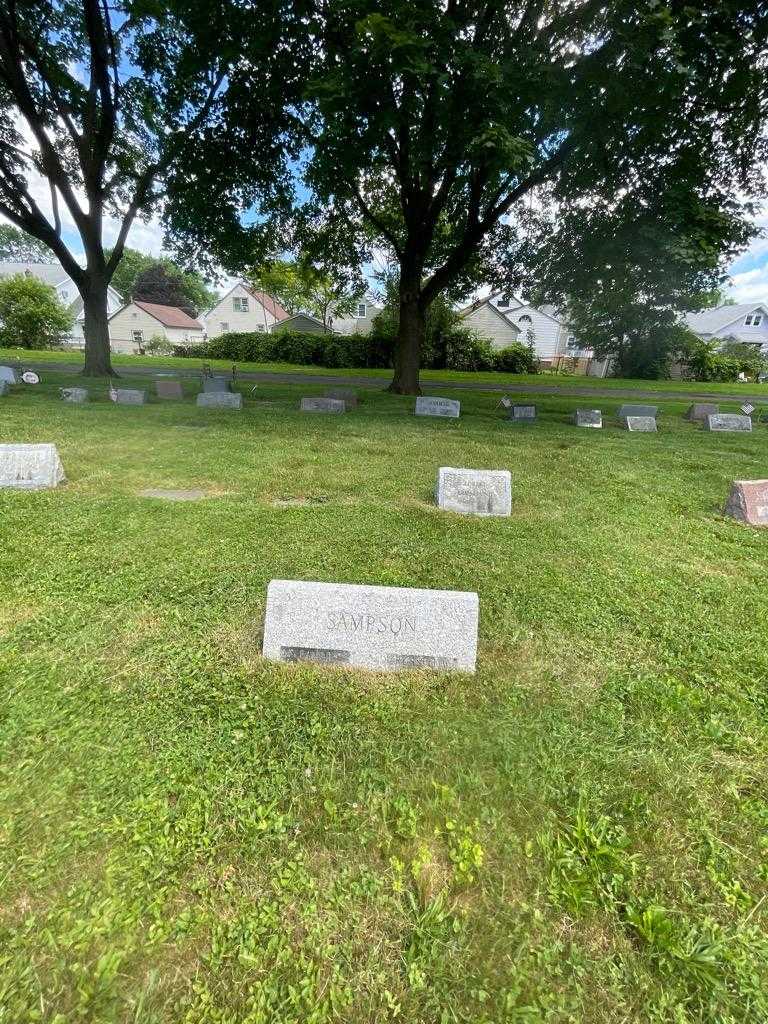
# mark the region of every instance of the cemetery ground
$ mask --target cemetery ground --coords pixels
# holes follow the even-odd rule
[[[358,410],[335,416],[299,412],[299,396],[321,391],[289,385],[244,386],[244,412],[197,409],[191,401],[115,407],[102,394],[83,407],[57,401],[55,374],[0,401],[0,440],[56,442],[69,482],[54,491],[0,493],[0,1021],[271,1024],[339,1022],[709,1022],[768,1021],[768,697],[768,531],[749,529],[721,515],[731,479],[768,477],[768,425],[747,434],[710,434],[681,418],[686,402],[660,401],[659,434],[629,434],[614,422],[618,401],[601,399],[606,429],[578,430],[568,419],[583,399],[537,398],[539,422],[508,426],[492,394],[461,391],[461,420],[416,419],[412,399],[366,392]],[[260,659],[261,628],[267,584],[273,577],[478,591],[481,635],[476,676],[420,671],[388,675]],[[437,510],[432,493],[440,465],[512,470],[513,508],[509,519],[466,518]],[[149,488],[199,489],[202,500],[173,503],[138,495]]]

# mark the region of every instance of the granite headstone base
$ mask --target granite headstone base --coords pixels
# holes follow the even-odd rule
[[[623,422],[627,430],[631,432],[657,432],[657,425],[655,417],[642,415],[631,415],[623,418]]]
[[[202,392],[197,395],[196,402],[197,406],[201,408],[212,408],[242,410],[243,406],[243,397],[241,393],[223,392]]]
[[[468,515],[509,517],[511,513],[511,473],[505,470],[479,470],[445,467],[440,467],[438,475],[436,498],[438,507],[445,510]]]
[[[0,488],[31,490],[54,488],[66,479],[59,454],[55,444],[43,444],[0,444]]]
[[[747,525],[758,527],[768,527],[768,480],[736,480],[732,482],[724,513]]]
[[[706,403],[692,403],[689,407],[684,415],[684,419],[695,422],[705,422],[708,416],[714,415],[718,415],[720,411],[718,404]]]
[[[421,396],[416,398],[414,413],[418,416],[455,418],[460,418],[460,401],[451,399],[431,396]]]
[[[302,581],[272,580],[268,586],[263,648],[264,658],[287,662],[309,662],[393,671],[422,668],[474,672],[476,663],[479,600],[477,593]]]
[[[118,404],[137,405],[144,405],[147,401],[147,391],[140,389],[122,389],[118,388],[113,390],[111,393],[112,400]]]
[[[159,380],[155,382],[155,388],[158,398],[169,400],[183,399],[183,389],[180,381],[172,380]]]
[[[89,392],[87,388],[73,387],[60,388],[61,397],[64,402],[76,404],[81,404],[89,401]]]
[[[340,414],[346,412],[346,405],[344,401],[336,399],[324,397],[302,397],[300,405],[300,410],[306,412],[316,412],[336,414]]]
[[[597,410],[577,409],[574,414],[574,424],[580,427],[601,429],[603,427],[602,414],[601,410]]]
[[[749,416],[737,414],[721,414],[711,415],[707,416],[704,425],[705,430],[713,432],[752,432],[752,421]]]
[[[510,409],[509,416],[510,421],[516,423],[532,423],[536,421],[537,415],[537,409],[535,405],[527,404],[513,404]]]

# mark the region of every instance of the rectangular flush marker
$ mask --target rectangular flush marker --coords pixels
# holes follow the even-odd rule
[[[272,580],[268,587],[263,649],[264,657],[271,660],[296,662],[307,661],[325,664],[340,664],[386,671],[420,668],[475,672],[479,602],[477,593],[465,592],[282,580]]]

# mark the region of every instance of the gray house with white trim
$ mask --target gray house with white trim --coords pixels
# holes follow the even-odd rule
[[[764,353],[768,354],[768,304],[751,302],[731,305],[724,305],[694,313],[690,313],[685,316],[685,323],[692,331],[704,340],[714,340],[732,338],[759,348]]]

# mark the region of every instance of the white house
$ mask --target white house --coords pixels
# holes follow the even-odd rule
[[[730,305],[726,305],[687,314],[685,318],[686,325],[702,339],[709,340],[732,338],[754,346],[768,354],[768,305],[753,302]]]
[[[505,297],[500,296],[496,300],[498,307],[519,329],[521,342],[531,345],[535,350],[537,358],[544,364],[556,362],[560,358],[576,354],[578,346],[575,337],[563,318],[558,315],[552,306],[535,307],[513,296]]]
[[[132,354],[138,353],[152,338],[159,337],[172,343],[187,344],[204,341],[203,325],[180,308],[147,302],[140,300],[134,300],[110,316],[109,321],[110,347],[113,352]]]
[[[352,315],[345,317],[336,317],[332,315],[329,322],[335,332],[347,335],[357,333],[367,334],[371,331],[374,319],[383,309],[375,303],[370,295],[366,295],[355,304],[355,308]]]
[[[68,308],[75,318],[69,340],[72,345],[84,346],[83,322],[84,318],[82,299],[75,284],[58,262],[46,263],[2,262],[0,266],[0,277],[22,274],[36,278],[54,289],[60,302]],[[107,296],[107,311],[109,317],[119,310],[122,305],[121,295],[113,288],[108,285]]]
[[[470,306],[460,311],[460,317],[468,327],[481,337],[489,339],[494,349],[500,350],[509,346],[520,339],[521,330],[506,314],[501,311],[491,298],[474,301]]]
[[[209,310],[199,317],[208,338],[214,338],[229,332],[268,332],[273,324],[288,317],[288,313],[276,299],[265,293],[252,288],[241,280],[236,284]]]

